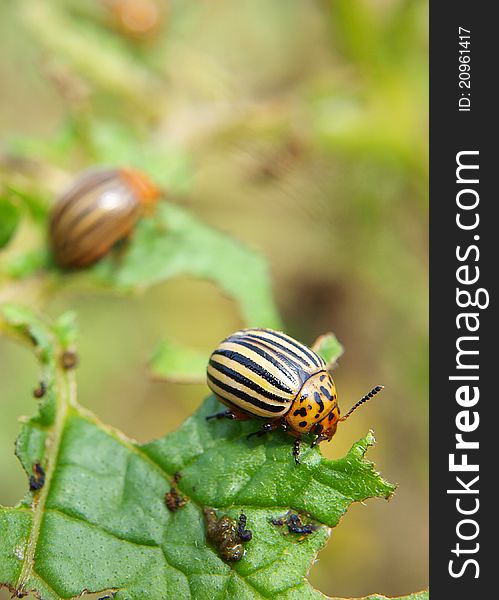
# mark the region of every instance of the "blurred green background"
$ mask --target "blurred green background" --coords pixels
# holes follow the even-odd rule
[[[333,330],[346,349],[334,374],[343,411],[377,383],[386,385],[385,393],[357,413],[322,450],[329,457],[340,456],[371,427],[379,442],[369,455],[386,478],[400,485],[392,502],[371,501],[350,509],[311,571],[311,582],[325,594],[351,597],[376,592],[397,596],[425,587],[428,581],[428,544],[427,89],[427,2],[420,0],[98,0],[53,0],[49,2],[2,0],[0,7],[1,156],[19,136],[32,158],[41,158],[53,180],[91,165],[99,157],[119,158],[122,132],[136,140],[146,160],[151,146],[165,147],[165,162],[158,165],[171,200],[186,207],[200,219],[263,251],[270,263],[276,299],[288,333],[310,345],[319,334]],[[47,310],[53,316],[70,307],[77,311],[80,328],[79,401],[133,438],[143,441],[171,432],[208,394],[206,385],[181,385],[151,380],[145,362],[158,341],[166,335],[207,352],[242,323],[236,305],[209,282],[180,278],[130,298],[69,286],[50,300]],[[18,416],[35,412],[31,393],[37,379],[37,369],[28,352],[0,339],[0,504],[14,504],[26,488],[26,478],[13,454]],[[30,247],[31,233],[28,227],[19,232],[15,245]]]

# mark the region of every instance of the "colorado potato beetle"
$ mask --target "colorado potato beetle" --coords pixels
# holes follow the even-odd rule
[[[269,329],[247,329],[238,331],[221,342],[211,355],[207,369],[207,382],[214,395],[230,409],[206,418],[226,418],[242,420],[258,417],[267,421],[260,430],[250,435],[261,435],[280,427],[296,438],[292,453],[297,463],[300,452],[300,440],[303,433],[316,435],[312,447],[323,441],[330,441],[336,431],[338,423],[345,420],[362,404],[382,390],[384,386],[377,386],[355,404],[345,416],[341,417],[335,385],[323,358],[311,349],[283,333]]]
[[[144,174],[131,169],[101,169],[83,173],[57,201],[52,212],[50,224],[50,235],[53,252],[58,265],[67,268],[75,268],[84,267],[94,263],[105,255],[115,243],[127,237],[131,232],[136,222],[156,201],[159,196],[159,190]]]

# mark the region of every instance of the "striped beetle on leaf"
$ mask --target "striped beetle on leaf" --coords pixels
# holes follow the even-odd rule
[[[67,268],[81,268],[92,264],[101,258],[119,241],[127,237],[133,229],[137,221],[156,201],[160,194],[155,185],[141,172],[131,169],[96,169],[83,173],[57,201],[52,212],[50,224],[50,237],[55,259],[60,266]]]
[[[257,328],[240,330],[223,340],[211,355],[207,369],[207,382],[214,395],[230,409],[207,417],[207,419],[220,418],[244,420],[256,417],[267,420],[261,429],[251,435],[259,436],[280,427],[296,438],[293,448],[293,455],[298,463],[302,433],[316,435],[312,447],[323,441],[330,441],[336,431],[338,423],[345,420],[362,404],[382,390],[384,386],[377,386],[357,402],[344,417],[340,417],[335,385],[323,358],[311,349],[283,333],[269,329]]]

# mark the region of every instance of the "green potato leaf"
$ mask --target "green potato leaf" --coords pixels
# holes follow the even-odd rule
[[[204,381],[209,355],[177,343],[171,340],[162,340],[156,349],[152,357],[149,365],[152,373],[155,377],[163,378],[170,381],[186,383],[196,383]]]
[[[16,206],[7,198],[0,195],[0,249],[6,246],[14,235],[17,229],[20,219],[20,212],[17,206]]]
[[[328,333],[320,336],[313,344],[312,349],[325,360],[328,368],[335,368],[337,361],[344,351],[343,347],[336,337],[333,333]]]
[[[313,561],[350,504],[373,497],[390,498],[396,487],[384,481],[364,455],[374,440],[372,433],[355,443],[345,457],[327,461],[317,449],[305,448],[300,466],[292,460],[290,438],[282,433],[273,433],[267,440],[246,437],[259,425],[254,422],[207,421],[205,417],[221,408],[212,396],[177,431],[142,446],[101,421],[77,403],[75,373],[63,359],[73,348],[75,333],[73,314],[66,314],[53,326],[19,306],[4,306],[0,313],[0,329],[28,343],[34,350],[42,366],[41,379],[46,393],[40,400],[38,415],[24,421],[16,446],[17,455],[29,478],[30,490],[15,508],[0,507],[0,583],[21,597],[28,591],[45,600],[69,599],[86,592],[111,593],[116,600],[183,599],[317,599],[325,597],[310,586],[305,577]],[[218,516],[228,515],[236,520],[243,511],[254,537],[245,544],[245,554],[238,563],[226,563],[206,538],[205,507],[215,507]],[[283,517],[290,509],[301,515],[304,522],[316,524],[309,536],[286,531],[288,527],[270,522]],[[165,494],[175,487],[186,504],[171,513],[165,503]],[[408,600],[426,600],[427,594],[411,595]]]
[[[273,298],[268,267],[263,255],[242,245],[228,235],[214,229],[198,220],[182,207],[161,201],[153,218],[144,219],[139,223],[122,256],[113,255],[95,266],[94,271],[99,278],[119,288],[144,288],[181,275],[187,275],[212,281],[238,303],[246,326],[251,326],[280,328],[280,320]]]

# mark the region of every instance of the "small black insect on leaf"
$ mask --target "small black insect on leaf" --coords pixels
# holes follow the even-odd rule
[[[176,512],[181,508],[186,505],[187,501],[185,497],[181,496],[176,488],[172,487],[169,492],[165,493],[165,503],[168,509],[172,512]]]
[[[29,481],[30,491],[36,491],[40,490],[43,486],[45,482],[45,472],[43,468],[40,463],[35,463],[32,468],[33,470],[33,475],[30,476]]]
[[[164,501],[167,507],[171,512],[175,512],[186,505],[187,499],[179,493],[177,486],[178,483],[181,478],[181,473],[177,471],[173,477],[172,486],[169,491],[165,493]]]
[[[304,524],[300,515],[292,511],[288,511],[288,513],[282,517],[275,519],[270,519],[270,521],[273,525],[280,526],[286,525],[289,533],[294,533],[304,535],[309,535],[315,531],[320,527],[316,524],[312,523]]]
[[[33,396],[37,399],[38,399],[42,398],[45,394],[47,390],[46,384],[42,381],[40,381],[38,385],[33,391]]]

